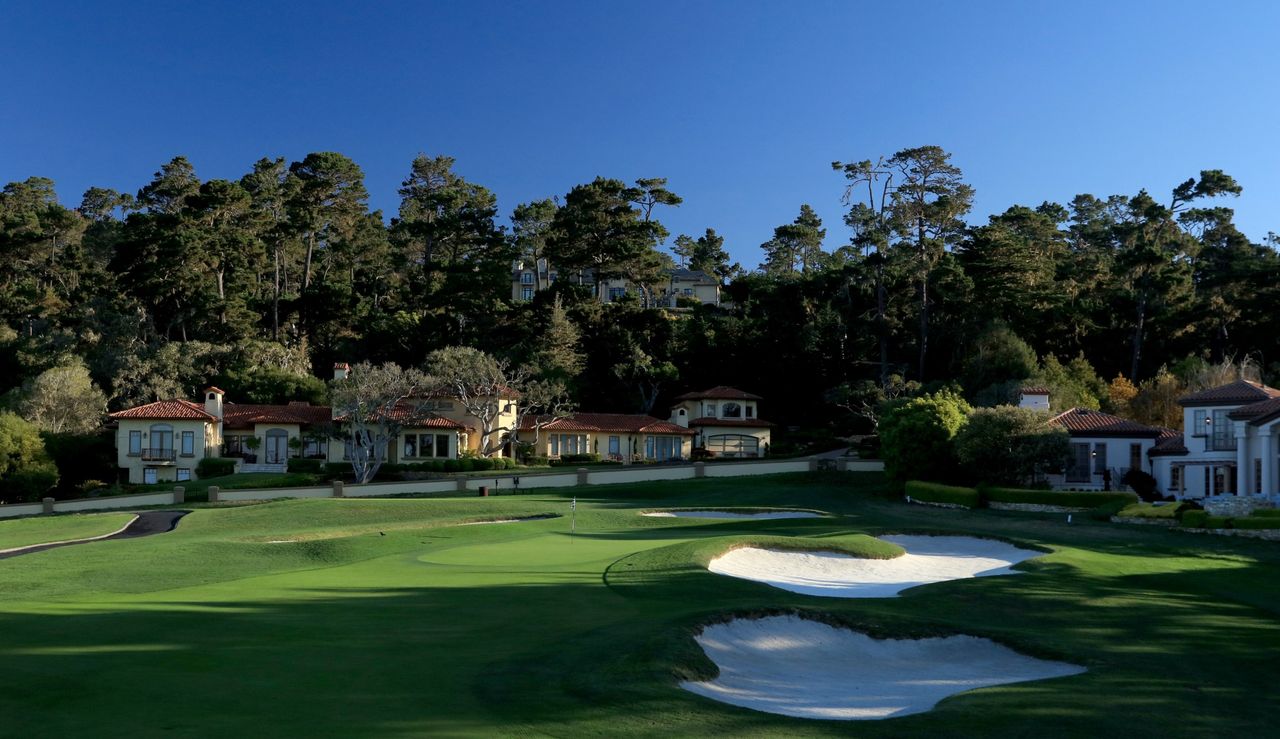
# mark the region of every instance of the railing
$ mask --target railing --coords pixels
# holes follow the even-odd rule
[[[147,449],[142,449],[139,455],[143,461],[162,462],[172,462],[176,460],[176,449],[170,448],[149,448]]]

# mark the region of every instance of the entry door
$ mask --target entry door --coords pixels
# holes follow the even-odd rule
[[[265,460],[267,464],[281,464],[287,462],[288,436],[283,432],[277,433],[268,432],[266,437],[265,452]]]

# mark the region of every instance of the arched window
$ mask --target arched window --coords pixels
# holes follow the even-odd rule
[[[742,410],[741,405],[735,402],[725,402],[722,407],[722,418],[742,418]]]
[[[680,408],[677,415],[681,417],[687,416],[686,415],[686,411],[684,408]]]

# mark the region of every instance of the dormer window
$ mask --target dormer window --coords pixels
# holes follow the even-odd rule
[[[742,418],[742,409],[741,405],[735,402],[728,402],[723,405],[722,412],[722,416],[725,418]]]

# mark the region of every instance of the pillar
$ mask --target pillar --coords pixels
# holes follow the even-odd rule
[[[208,489],[208,501],[212,503],[213,502],[219,502],[219,496],[220,488],[217,486],[210,486]]]
[[[344,497],[344,484],[342,480],[336,479],[332,481],[332,496],[336,498],[340,498]]]
[[[1235,422],[1234,427],[1237,450],[1236,449],[1237,459],[1235,478],[1236,495],[1243,496],[1249,494],[1248,482],[1250,475],[1248,449],[1248,439],[1246,435],[1247,424],[1243,422]]]
[[[1274,475],[1275,471],[1276,453],[1273,440],[1273,427],[1269,426],[1258,429],[1261,451],[1261,486],[1263,495],[1271,495],[1277,492]]]
[[[185,500],[185,488],[182,486],[175,486],[173,489],[173,504],[182,504]]]
[[[816,458],[810,458],[808,468],[811,472],[819,470],[819,460]]]
[[[54,506],[55,498],[46,497],[42,499],[42,512],[46,514],[50,514],[54,512]]]
[[[464,492],[468,490],[467,479],[468,478],[462,477],[456,479],[456,487],[457,491]]]
[[[705,462],[699,461],[693,464],[694,470],[694,478],[701,478],[706,477]]]
[[[587,485],[589,482],[589,470],[586,468],[577,468],[577,485]]]

